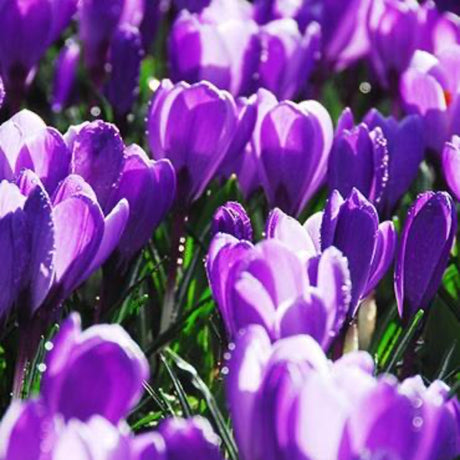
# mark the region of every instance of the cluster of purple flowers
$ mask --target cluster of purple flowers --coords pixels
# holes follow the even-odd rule
[[[12,323],[18,345],[11,403],[0,422],[0,460],[224,460],[326,460],[452,460],[460,455],[460,404],[444,370],[429,380],[411,361],[451,256],[457,250],[457,204],[460,197],[460,13],[455,1],[393,0],[0,0],[0,116],[7,121],[0,125],[0,336]],[[102,272],[94,322],[115,305],[128,311],[117,282],[140,275],[144,247],[149,248],[145,273],[162,304],[158,326],[142,335],[154,343],[147,355],[161,349],[185,322],[173,324],[183,303],[191,304],[201,284],[192,278],[200,253],[184,273],[181,253],[196,240],[205,250],[203,280],[209,286],[222,326],[223,360],[219,361],[232,428],[223,419],[213,425],[200,415],[143,424],[140,435],[131,429],[127,419],[142,405],[151,370],[165,363],[180,402],[192,413],[182,385],[164,359],[149,361],[141,348],[119,324],[96,324],[82,332],[79,313],[70,313],[51,342],[46,340],[52,324],[66,316],[68,299],[98,271]],[[385,368],[353,338],[365,302],[373,302],[383,281],[394,308],[387,322],[399,331],[384,348],[394,353],[394,366]],[[370,82],[385,96],[363,110],[350,98],[333,113],[322,91],[337,75],[356,75],[367,68]],[[68,124],[65,130],[49,126],[48,116],[59,116],[79,98],[75,91],[82,72],[92,95],[112,107],[114,124],[102,119]],[[40,115],[22,106],[38,72],[41,59],[59,42],[49,111]],[[235,180],[247,205],[225,199],[214,205],[203,234],[186,240],[183,227],[195,224],[194,213],[210,188]],[[141,137],[126,124],[137,98],[140,75],[152,67],[156,73],[148,82],[150,92]],[[168,246],[168,269],[155,278],[153,263],[162,259],[148,243],[169,213],[173,213],[171,236],[165,224],[161,241]],[[168,73],[161,71],[161,51],[142,68],[160,28],[171,27],[160,47],[166,54]],[[410,197],[422,163],[437,180]],[[21,400],[33,360],[41,356],[37,385]],[[223,452],[217,430],[224,426],[227,444],[236,443],[235,452]],[[146,330],[149,317],[146,313],[139,321]],[[252,216],[254,202],[258,208],[257,223]]]

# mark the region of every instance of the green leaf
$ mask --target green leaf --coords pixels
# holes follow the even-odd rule
[[[213,395],[194,367],[170,349],[166,349],[165,352],[175,363],[177,367],[187,374],[188,374],[192,384],[203,396],[206,402],[215,424],[222,439],[230,458],[233,460],[238,460],[237,449],[231,433],[219,408]]]

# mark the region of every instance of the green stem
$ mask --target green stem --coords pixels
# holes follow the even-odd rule
[[[169,329],[177,314],[177,308],[175,303],[176,291],[176,285],[178,270],[181,265],[179,259],[181,255],[181,238],[184,236],[186,215],[182,212],[178,212],[173,223],[173,231],[171,245],[171,256],[165,291],[160,327],[160,333],[162,333]]]

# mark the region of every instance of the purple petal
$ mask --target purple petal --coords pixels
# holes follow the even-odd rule
[[[136,97],[136,91],[138,90],[140,69],[143,52],[141,37],[138,29],[132,26],[124,25],[118,29],[112,40],[110,51],[109,63],[111,67],[109,79],[106,89],[107,97],[117,116],[122,117],[128,114],[132,108]]]
[[[165,441],[168,460],[181,460],[192,452],[195,458],[199,459],[214,460],[223,460],[219,450],[219,438],[214,432],[209,422],[204,417],[196,416],[190,419],[169,418],[160,425],[159,430]]]
[[[211,234],[214,235],[220,232],[229,234],[240,240],[245,240],[252,241],[252,235],[253,233],[250,219],[242,205],[237,202],[228,202],[218,208],[214,214],[211,226]]]
[[[128,201],[130,210],[128,223],[118,248],[123,260],[127,262],[142,248],[149,239],[155,229],[164,218],[171,207],[175,197],[175,172],[170,162],[164,159],[157,161],[150,160],[141,148],[135,145],[128,148],[126,152],[127,156],[122,169],[120,180],[109,201],[108,210],[115,203],[124,198]]]
[[[312,336],[323,348],[330,341],[327,328],[328,316],[325,305],[321,297],[313,291],[307,296],[298,299],[291,304],[285,304],[278,310],[279,320],[279,335],[281,338],[301,334],[306,334]]]
[[[71,173],[78,174],[84,178],[93,188],[97,196],[103,210],[106,211],[107,202],[114,186],[116,185],[120,177],[125,158],[124,145],[118,130],[114,125],[106,123],[102,121],[95,121],[83,127],[76,136],[73,142],[71,168]]]
[[[237,124],[235,103],[228,93],[220,91],[209,83],[203,82],[190,86],[183,83],[170,88],[166,81],[153,100],[148,121],[150,142],[154,157],[170,159],[176,171],[178,188],[178,198],[179,202],[185,201],[184,206],[191,200],[198,198],[218,169],[229,147],[234,135]]]
[[[28,247],[28,261],[25,278],[23,278],[23,286],[21,296],[21,308],[30,310],[26,314],[33,315],[45,299],[49,291],[54,280],[54,262],[56,250],[55,243],[54,223],[52,217],[52,209],[49,197],[41,185],[37,185],[33,191],[29,195],[24,207],[29,242]]]
[[[6,85],[10,92],[10,97],[22,95],[24,90],[25,82],[29,73],[38,62],[48,45],[49,35],[46,31],[50,31],[52,13],[51,2],[44,2],[40,0],[30,0],[26,2],[18,2],[14,0],[5,0],[0,5],[0,49],[2,74]],[[15,38],[13,47],[11,41],[11,37]]]
[[[2,245],[1,252],[3,256],[3,261],[0,274],[0,288],[3,294],[0,299],[0,317],[4,318],[8,314],[17,298],[22,281],[24,272],[28,264],[27,239],[26,220],[23,209],[25,198],[16,186],[5,181],[0,182],[0,240]]]
[[[38,459],[42,457],[44,445],[52,446],[57,435],[57,424],[52,418],[45,407],[40,401],[32,400],[25,402],[13,402],[4,416],[0,425],[0,454],[4,459],[13,460]]]
[[[75,418],[85,422],[94,415],[100,415],[115,424],[136,404],[142,392],[142,381],[148,377],[148,365],[146,359],[138,346],[119,325],[97,325],[79,333],[75,319],[71,319],[71,324],[63,330],[64,337],[72,337],[70,344],[58,336],[55,342],[55,348],[47,361],[48,370],[42,381],[42,396],[50,410],[60,413],[67,420]],[[67,397],[71,394],[72,398]]]
[[[333,338],[340,330],[347,316],[350,312],[352,287],[348,262],[341,252],[332,246],[326,249],[319,258],[315,283],[311,279],[312,285],[316,286],[323,302],[327,316],[326,328],[328,333],[328,337],[324,339],[323,345],[327,346]]]
[[[397,233],[392,222],[388,221],[380,223],[378,230],[378,234],[375,248],[372,260],[369,277],[365,293],[362,297],[366,297],[371,292],[386,273],[392,262],[394,257],[397,241]]]
[[[82,279],[86,279],[106,261],[118,245],[127,225],[130,214],[130,210],[128,202],[126,199],[122,199],[104,219],[104,232],[96,253],[85,273],[82,277]]]
[[[305,260],[318,254],[318,252],[314,242],[305,228],[295,219],[282,212],[279,208],[275,208],[269,215],[266,223],[265,232],[267,239],[273,238],[283,242],[293,251],[302,256]]]
[[[74,196],[84,195],[91,199],[91,201],[97,202],[97,198],[95,192],[91,187],[81,176],[74,174],[70,174],[60,183],[55,192],[52,199],[53,207],[57,205],[68,198]]]
[[[99,85],[104,75],[104,65],[106,61],[108,49],[110,42],[118,24],[122,13],[123,5],[123,0],[82,0],[79,5],[79,31],[81,40],[84,45],[84,54],[85,62],[96,85]]]
[[[269,359],[271,351],[270,339],[262,327],[253,325],[238,336],[228,364],[229,372],[226,381],[227,398],[234,425],[235,435],[241,453],[246,458],[251,449],[255,427],[252,423],[252,417],[256,396],[263,381],[264,368]]]
[[[265,116],[262,123],[258,140],[260,144],[260,176],[271,206],[276,206],[293,215],[298,214],[306,202],[316,190],[322,181],[326,172],[327,158],[332,138],[332,123],[326,110],[317,101],[305,101],[298,105],[285,101],[272,108]],[[297,171],[294,176],[291,171]]]
[[[175,82],[184,81],[195,83],[206,79],[220,88],[229,90],[231,83],[231,57],[222,37],[216,25],[210,24],[191,14],[187,11],[182,11],[179,15],[172,28],[169,40],[169,48],[170,70],[171,79]]]
[[[59,112],[65,108],[71,103],[76,91],[76,83],[78,68],[81,52],[79,44],[74,40],[68,40],[60,52],[55,65],[55,71],[53,84],[52,105],[52,111]]]
[[[351,312],[352,317],[356,311],[357,306],[365,291],[370,273],[370,269],[378,232],[378,216],[374,207],[354,188],[341,207],[337,217],[335,232],[333,241],[333,245],[339,249],[348,260],[352,285]]]
[[[56,252],[55,261],[56,281],[62,288],[67,295],[83,281],[82,277],[88,268],[101,243],[104,231],[104,218],[99,206],[85,195],[72,196],[57,204],[53,210],[53,219],[55,226],[55,236]]]
[[[458,200],[460,200],[460,138],[457,136],[453,136],[450,142],[445,144],[442,156],[442,164],[445,177],[450,189]]]
[[[323,250],[330,246],[334,245],[334,241],[337,223],[338,216],[342,206],[345,201],[337,190],[333,190],[331,193],[324,210],[321,226],[321,249]]]
[[[132,440],[132,453],[131,460],[167,460],[166,447],[165,442],[160,434],[151,432],[152,433],[146,433],[135,436]]]
[[[50,37],[50,42],[55,41],[63,31],[67,28],[70,23],[72,18],[76,13],[79,0],[53,0],[52,2],[53,16],[52,14],[53,19],[52,30]]]
[[[395,272],[395,289],[399,313],[406,321],[410,318],[420,309],[426,308],[438,289],[445,269],[447,265],[457,227],[457,221],[454,203],[449,195],[444,192],[427,192],[420,195],[409,210],[403,229],[396,257]]]
[[[49,194],[52,194],[60,181],[66,177],[69,171],[70,157],[70,152],[67,147],[61,134],[53,128],[46,128],[35,135],[26,138],[17,160],[15,169],[17,175],[22,169],[27,168],[33,170],[39,177]]]
[[[219,233],[212,240],[206,260],[206,268],[208,279],[213,295],[223,319],[229,335],[232,336],[237,332],[234,324],[232,311],[230,305],[227,305],[227,290],[230,287],[228,281],[229,274],[234,264],[238,263],[253,246],[249,241],[240,241],[231,235]]]

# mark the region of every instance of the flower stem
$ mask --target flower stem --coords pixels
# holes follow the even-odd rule
[[[182,263],[180,258],[181,254],[181,240],[183,237],[185,229],[186,214],[179,211],[175,217],[173,224],[171,246],[171,256],[168,273],[162,311],[160,326],[160,333],[162,333],[169,329],[177,314],[177,307],[175,304],[176,286],[178,270]]]

